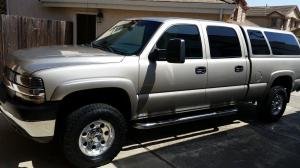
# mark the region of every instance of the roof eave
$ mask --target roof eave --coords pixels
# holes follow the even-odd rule
[[[78,0],[40,0],[43,6],[48,7],[57,7],[80,8],[87,8],[110,9],[132,10],[147,11],[153,11],[174,12],[197,13],[220,13],[220,9],[222,9],[224,14],[231,14],[233,9],[235,8],[235,4],[217,3],[197,3],[171,2],[173,3],[167,2],[139,1],[135,1],[133,4],[132,1],[114,1],[94,0],[90,0],[89,3],[83,3],[86,1]]]

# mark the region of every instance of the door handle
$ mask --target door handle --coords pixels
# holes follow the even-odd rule
[[[195,73],[198,74],[205,74],[207,71],[206,67],[196,67],[195,69]]]
[[[245,67],[238,65],[240,66],[236,66],[235,68],[235,72],[243,72],[244,68]]]

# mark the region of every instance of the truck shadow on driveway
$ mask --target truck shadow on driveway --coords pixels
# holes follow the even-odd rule
[[[296,167],[300,165],[300,129],[299,125],[300,117],[300,112],[294,112],[283,117],[283,119],[277,123],[271,124],[263,124],[257,120],[253,107],[244,108],[236,115],[233,116],[201,121],[145,131],[141,131],[132,129],[129,134],[129,140],[124,148],[122,152],[123,156],[115,159],[112,164],[117,167],[143,168],[152,167],[207,167],[211,168],[218,167],[252,167]],[[9,168],[21,167],[48,168],[72,167],[65,160],[56,146],[52,144],[40,144],[27,139],[17,134],[8,125],[7,121],[1,117],[0,120],[0,167]],[[127,154],[138,149],[143,149],[143,151],[135,154]]]

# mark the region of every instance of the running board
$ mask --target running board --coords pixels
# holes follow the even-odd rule
[[[150,129],[167,126],[183,123],[185,123],[195,121],[212,118],[226,116],[232,115],[237,113],[238,111],[237,107],[232,109],[229,109],[221,111],[214,112],[203,114],[196,115],[185,117],[171,119],[165,120],[156,121],[152,122],[138,122],[134,124],[133,125],[134,128],[139,129]]]

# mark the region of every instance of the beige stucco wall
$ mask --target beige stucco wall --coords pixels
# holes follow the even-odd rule
[[[291,12],[286,16],[289,17],[300,19],[296,12],[296,10],[295,10]]]
[[[28,17],[44,18],[49,19],[60,20],[73,21],[74,19],[74,15],[78,12],[95,12],[95,13],[99,10],[94,9],[72,8],[65,9],[67,8],[53,8],[43,7],[39,1],[37,0],[8,0],[8,5],[7,3],[8,10],[8,14],[13,15],[30,16]]]
[[[246,19],[262,27],[269,27],[270,25],[270,20],[266,17],[251,17],[247,16]]]
[[[102,12],[104,17],[102,23],[98,24],[98,31],[96,32],[100,33],[107,29],[117,22],[118,21],[126,18],[141,17],[182,17],[191,18],[202,19],[215,20],[219,20],[221,15],[217,14],[201,14],[187,13],[183,13],[163,12],[159,12],[139,11],[131,11],[117,10],[103,9]],[[229,15],[225,15],[223,20],[227,20],[229,17]]]
[[[103,9],[74,8],[57,8],[43,7],[38,0],[8,0],[8,13],[11,15],[18,15],[49,19],[60,20],[72,21],[74,24],[74,43],[76,40],[76,14],[96,14],[101,11],[104,16],[101,23],[97,23],[97,36],[102,33],[118,21],[126,18],[141,17],[181,17],[202,19],[215,20],[220,20],[220,14],[206,14],[192,13],[170,12],[161,12],[141,11],[125,10]],[[223,15],[223,20],[225,21],[229,19],[230,15]]]

